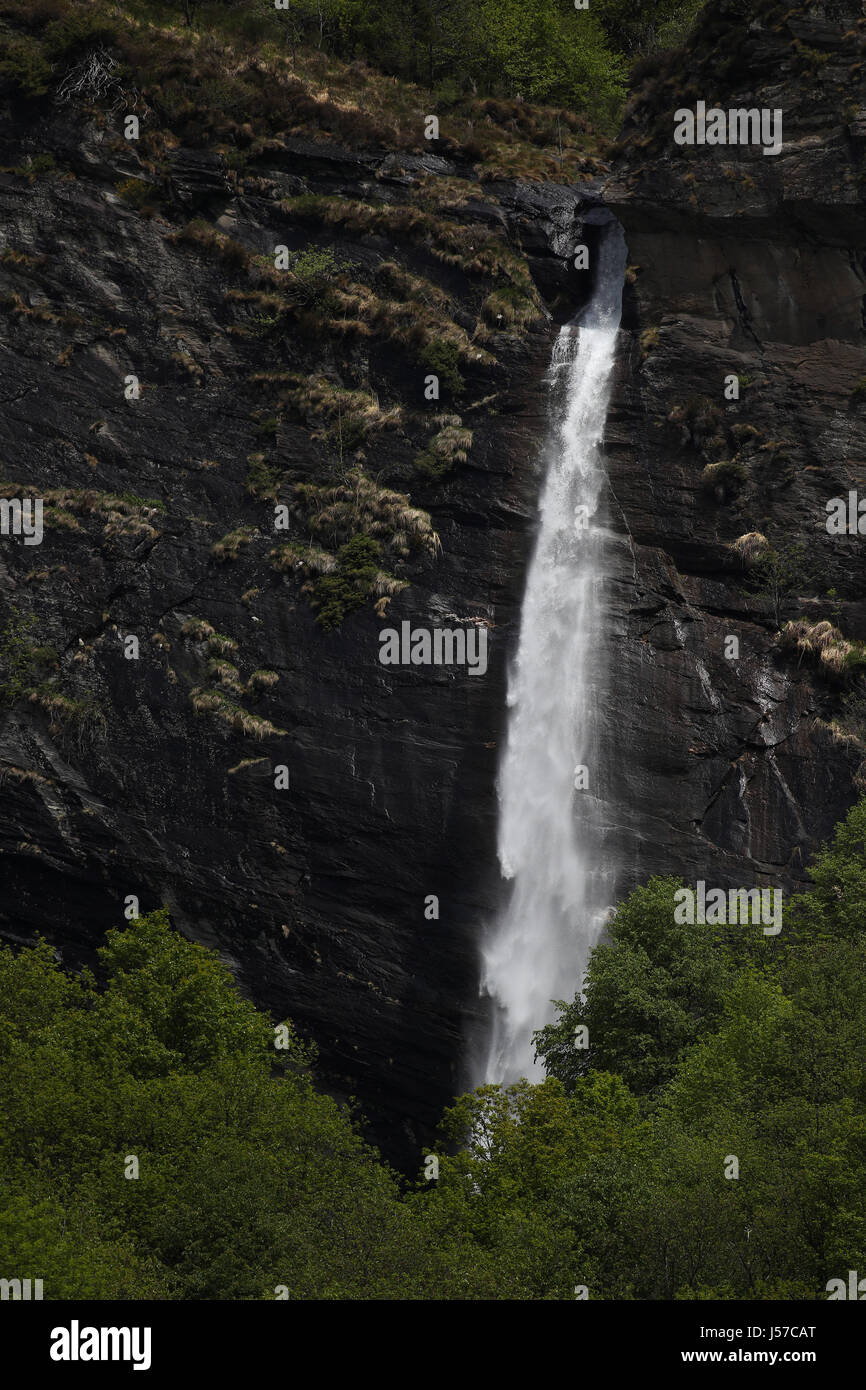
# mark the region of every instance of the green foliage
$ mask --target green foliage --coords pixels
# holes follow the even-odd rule
[[[176,1069],[197,1070],[210,1067],[221,1058],[237,1055],[263,1058],[272,1039],[264,1017],[236,993],[231,976],[212,951],[186,940],[171,930],[165,910],[138,920],[132,928],[110,931],[99,955],[109,981],[108,997],[124,1012],[147,1020],[147,1047],[138,1060],[132,1050],[129,1064],[140,1074],[165,1074]]]
[[[758,590],[770,600],[776,625],[780,624],[782,611],[787,600],[801,588],[811,582],[811,575],[804,544],[800,542],[790,542],[767,548],[754,568],[753,575],[757,582]]]
[[[38,41],[30,37],[4,37],[4,51],[0,59],[0,82],[11,85],[27,97],[43,96],[48,90],[52,74],[52,65]]]
[[[332,279],[341,269],[333,252],[328,248],[310,246],[304,250],[293,254],[290,258],[290,269],[296,289],[301,291],[300,297],[303,302],[311,304],[319,303],[324,299]]]
[[[32,613],[22,614],[14,609],[0,637],[0,670],[3,674],[3,680],[0,684],[0,702],[10,705],[22,698],[31,682],[33,644],[28,635],[37,621]]]
[[[269,463],[263,453],[256,453],[247,457],[247,478],[246,482],[247,490],[251,495],[261,499],[276,502],[278,496],[282,472],[278,465]]]
[[[708,465],[702,470],[701,481],[706,490],[722,494],[726,500],[737,492],[748,477],[748,472],[744,464],[735,459],[723,459]]]
[[[444,1118],[442,1129],[451,1146],[460,1145],[455,1155],[441,1154],[438,1184],[422,1203],[431,1245],[445,1256],[442,1279],[446,1292],[458,1271],[463,1292],[450,1295],[480,1298],[573,1298],[575,1282],[594,1283],[597,1274],[578,1223],[562,1219],[560,1202],[564,1185],[596,1155],[604,1155],[616,1146],[635,1114],[635,1104],[618,1078],[598,1074],[568,1097],[557,1080],[550,1079],[535,1087],[524,1081],[510,1087],[486,1086],[460,1099]]]
[[[732,928],[674,923],[675,893],[682,885],[674,878],[654,878],[623,902],[608,929],[612,945],[598,945],[592,955],[585,993],[570,1004],[559,1002],[559,1018],[535,1034],[536,1049],[548,1072],[569,1087],[593,1069],[616,1071],[636,1094],[654,1093],[671,1078],[685,1050],[720,1019],[725,993],[741,950],[762,952],[760,927]],[[581,1025],[589,1029],[589,1049],[575,1047],[576,1031]],[[743,940],[731,939],[739,931]]]
[[[818,942],[843,940],[852,941],[861,940],[866,929],[866,801],[861,801],[851,809],[845,820],[837,826],[832,840],[819,851],[809,869],[812,886],[808,893],[794,897],[786,908],[785,922],[798,937]]]
[[[43,152],[32,156],[28,167],[30,174],[37,176],[56,171],[56,164],[54,156],[49,152]]]
[[[584,992],[536,1037],[547,1066],[573,1095],[586,1080],[616,1073],[642,1100],[611,1149],[582,1164],[572,1155],[551,1203],[561,1211],[554,1235],[573,1227],[582,1239],[581,1265],[595,1270],[594,1298],[824,1299],[826,1282],[865,1261],[866,1229],[860,1196],[866,1176],[866,1096],[862,1084],[866,1042],[866,811],[866,801],[854,808],[810,869],[813,887],[787,904],[781,936],[763,939],[752,926],[718,930],[677,926],[673,920],[673,881],[656,879],[620,905],[608,945],[598,946],[591,959]],[[575,1026],[589,1026],[590,1052],[576,1046]],[[536,1155],[543,1151],[546,1135],[522,1139]],[[739,1176],[725,1176],[731,1157],[738,1159]],[[519,1191],[530,1179],[525,1166],[516,1185]]]
[[[593,5],[610,43],[630,57],[648,54],[658,49],[673,46],[682,41],[698,13],[703,8],[704,0],[593,0]]]
[[[396,1297],[412,1268],[423,1269],[424,1254],[393,1176],[362,1143],[345,1111],[313,1090],[308,1072],[312,1054],[289,1035],[289,1048],[276,1052],[270,1022],[239,996],[214,953],[188,942],[171,929],[165,913],[156,913],[110,934],[101,955],[104,989],[89,974],[73,980],[61,970],[47,944],[17,954],[0,948],[0,1061],[5,1079],[0,1100],[0,1259],[5,1273],[44,1277],[46,1297],[271,1299],[278,1284],[286,1285],[292,1298]],[[130,1153],[140,1160],[138,1179],[123,1176]]]
[[[451,471],[451,462],[447,459],[438,459],[428,450],[424,450],[415,457],[413,468],[423,477],[437,481]]]
[[[151,185],[145,181],[137,178],[131,177],[119,183],[116,190],[119,197],[137,210],[142,210],[153,202],[155,191]]]
[[[166,504],[161,499],[147,498],[136,494],[130,491],[126,491],[119,495],[122,500],[132,507],[137,508],[146,508],[155,509],[162,512],[167,512]]]
[[[435,339],[425,345],[419,355],[421,364],[439,378],[440,390],[452,396],[459,396],[466,387],[459,369],[460,357],[459,347],[456,343],[443,339]]]
[[[436,423],[444,426],[430,438],[427,448],[414,459],[414,467],[421,475],[438,480],[451,470],[456,462],[466,462],[473,440],[473,433],[462,425],[461,417],[456,416],[439,416]]]
[[[45,41],[47,49],[53,58],[67,63],[101,45],[113,45],[122,29],[122,22],[117,17],[89,5],[84,8],[69,4],[59,18],[52,20],[45,29]]]
[[[502,122],[541,146],[561,145],[563,123],[574,133],[576,119],[612,134],[619,126],[630,60],[679,41],[698,7],[698,0],[597,0],[580,12],[565,0],[481,0],[472,7],[450,0],[297,0],[281,11],[268,0],[147,0],[132,29],[106,0],[39,0],[31,17],[23,0],[7,0],[6,11],[27,30],[5,36],[0,83],[33,98],[43,97],[65,79],[81,59],[99,49],[119,60],[118,69],[83,77],[73,96],[77,105],[99,102],[123,81],[139,89],[178,136],[184,128],[224,131],[227,123],[264,120],[267,126],[325,119],[339,136],[379,143],[394,136],[396,123],[326,98],[312,100],[301,84],[274,85],[272,60],[288,57],[294,69],[299,47],[305,59],[330,57],[348,64],[359,59],[430,92],[429,108],[464,118],[479,98],[514,104]],[[482,130],[475,139],[473,115],[463,127],[463,153],[467,159],[502,158]],[[228,63],[205,47],[211,34],[220,37],[230,55]],[[530,103],[559,108],[554,126],[552,112],[525,120]],[[242,53],[253,46],[266,58],[263,64],[243,62]],[[398,98],[393,110],[404,115],[405,103]],[[549,170],[553,161],[548,148],[544,167]]]
[[[557,103],[592,112],[601,121],[609,120],[618,108],[623,93],[626,70],[622,60],[610,47],[595,6],[582,12],[553,0],[481,0],[470,8],[453,0],[386,0],[374,7],[362,0],[348,0],[343,9],[341,32],[385,69],[437,89],[444,100],[470,88],[494,95],[519,96],[526,101]]]
[[[470,8],[454,0],[353,0],[293,0],[287,9],[276,11],[271,0],[237,0],[233,5],[204,0],[168,0],[153,7],[156,19],[224,34],[294,54],[299,46],[324,50],[342,59],[365,58],[388,73],[433,89],[440,107],[458,105],[468,93],[561,106],[588,112],[599,125],[614,127],[624,98],[628,54],[646,51],[665,39],[665,21],[695,6],[664,0],[654,22],[639,5],[640,16],[628,18],[618,0],[595,0],[587,11],[577,11],[563,0],[482,0]],[[97,5],[88,13],[71,3],[36,36],[15,39],[0,72],[30,95],[44,95],[60,71],[90,46],[123,47],[125,36],[114,13]],[[246,78],[210,73],[200,80],[201,91],[215,111],[238,118],[258,100],[257,87]],[[165,112],[171,116],[171,99],[182,108],[190,97],[172,86],[166,93]]]
[[[13,608],[6,626],[0,636],[0,703],[11,706],[25,698],[58,666],[59,658],[56,649],[49,644],[37,644],[31,635],[36,624],[36,616],[31,613],[22,613]]]
[[[592,1299],[823,1299],[827,1281],[866,1264],[866,1090],[866,801],[854,808],[812,866],[812,888],[787,905],[781,936],[764,938],[759,925],[709,929],[674,923],[674,879],[654,879],[621,904],[606,943],[591,956],[584,992],[537,1038],[551,1075],[539,1085],[485,1086],[456,1100],[443,1119],[437,1178],[406,1191],[360,1138],[347,1113],[312,1087],[313,1054],[287,1029],[285,1051],[275,1051],[272,1024],[239,995],[217,955],[178,936],[162,911],[110,933],[100,955],[100,979],[65,974],[47,943],[17,953],[0,947],[0,1260],[8,1274],[44,1278],[46,1298],[268,1299],[284,1284],[292,1298],[570,1299],[583,1283]],[[350,542],[353,564],[373,555],[360,535]],[[576,1046],[576,1023],[589,1026],[590,1052]],[[123,1177],[131,1154],[139,1159],[139,1178]]]
[[[319,576],[315,583],[313,602],[317,609],[317,621],[324,628],[331,629],[340,625],[346,615],[362,606],[370,595],[379,567],[381,548],[378,542],[365,535],[357,535],[340,547],[336,556],[337,572]]]
[[[43,97],[76,61],[86,53],[98,47],[114,45],[123,31],[122,21],[97,6],[81,6],[70,0],[66,3],[59,3],[33,7],[35,12],[30,19],[34,32],[3,35],[3,53],[0,59],[0,84],[11,86],[27,98]],[[14,17],[19,18],[24,7],[10,6]]]
[[[276,438],[279,430],[279,421],[277,417],[271,416],[257,421],[254,426],[254,432],[259,438],[272,440]]]
[[[165,1298],[165,1286],[152,1262],[135,1254],[127,1237],[104,1238],[96,1212],[83,1207],[72,1209],[49,1197],[34,1200],[24,1193],[11,1190],[5,1179],[0,1180],[0,1269],[16,1272],[9,1277],[42,1279],[46,1299]]]

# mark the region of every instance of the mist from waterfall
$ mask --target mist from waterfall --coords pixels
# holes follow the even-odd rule
[[[605,699],[607,656],[602,607],[605,537],[602,512],[605,473],[601,450],[620,315],[626,255],[622,229],[613,223],[600,242],[592,299],[575,324],[562,327],[554,346],[550,371],[551,428],[545,449],[546,475],[540,502],[539,529],[524,596],[518,654],[509,680],[507,745],[499,770],[498,854],[502,875],[512,882],[507,904],[482,941],[482,990],[493,1001],[491,1030],[479,1080],[507,1084],[523,1076],[540,1081],[544,1069],[535,1061],[531,1033],[554,1018],[553,998],[571,999],[582,983],[590,949],[599,936],[613,895],[611,868],[604,860],[598,797],[605,751],[600,745],[598,715]],[[576,770],[583,765],[588,771],[588,789],[576,790]]]

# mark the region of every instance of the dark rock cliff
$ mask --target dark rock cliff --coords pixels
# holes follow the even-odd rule
[[[485,184],[459,198],[452,220],[471,233],[522,248],[543,295],[526,332],[487,331],[476,370],[466,332],[460,404],[424,404],[425,370],[385,333],[318,341],[300,316],[261,330],[270,306],[251,284],[243,250],[272,258],[275,245],[304,246],[310,235],[280,200],[293,193],[366,200],[385,208],[411,205],[420,181],[461,173],[441,158],[359,152],[296,137],[248,164],[240,190],[217,155],[198,149],[173,150],[154,213],[144,216],[117,191],[146,175],[133,149],[102,123],[12,102],[1,133],[3,496],[45,498],[45,540],[37,547],[3,536],[0,555],[6,676],[0,804],[4,890],[0,921],[6,939],[23,941],[42,931],[70,964],[88,961],[132,894],[143,912],[165,903],[180,930],[218,949],[255,1000],[318,1042],[323,1078],[336,1094],[356,1094],[388,1153],[415,1168],[421,1141],[459,1085],[465,1012],[476,995],[476,925],[490,909],[496,884],[494,779],[505,698],[506,654],[515,632],[545,413],[544,384],[552,319],[573,313],[582,281],[565,259],[582,230],[579,209],[597,202],[590,191],[551,185]],[[274,506],[306,481],[340,483],[327,423],[269,403],[267,380],[293,371],[344,389],[370,389],[383,414],[397,401],[397,424],[345,443],[350,464],[430,512],[442,550],[416,553],[395,571],[412,581],[379,616],[370,605],[327,632],[316,621],[301,562],[273,565],[281,541],[307,543],[305,517],[293,514],[287,536],[274,533]],[[370,278],[395,257],[429,297],[446,294],[453,322],[473,328],[480,294],[471,275],[434,257],[428,244],[406,247],[378,228],[317,239]],[[380,629],[408,619],[426,625],[487,624],[490,667],[482,678],[457,668],[386,668],[378,661]],[[412,468],[421,414],[456,410],[473,437],[469,460],[449,475],[427,479]],[[57,168],[34,177],[27,156],[49,148]],[[177,236],[196,213],[217,241]],[[436,894],[440,919],[425,919],[425,897]],[[289,789],[275,788],[275,768],[288,768]],[[140,381],[139,399],[126,399],[130,373]],[[139,659],[126,659],[127,637],[139,639]]]
[[[238,178],[218,152],[180,144],[166,151],[154,208],[145,207],[152,173],[109,120],[9,98],[0,128],[2,496],[46,498],[43,545],[0,539],[4,674],[0,823],[4,889],[0,931],[15,942],[43,932],[71,963],[87,961],[132,894],[144,911],[165,903],[182,931],[219,949],[255,1001],[317,1040],[326,1084],[360,1099],[389,1155],[413,1168],[432,1124],[460,1084],[465,1026],[475,1007],[477,930],[497,902],[495,775],[546,421],[545,374],[553,332],[587,293],[568,256],[578,240],[595,247],[605,219],[595,186],[474,182],[468,164],[293,135],[261,147]],[[622,347],[609,426],[613,687],[608,712],[607,835],[627,886],[659,870],[730,884],[799,880],[806,855],[852,800],[862,745],[838,720],[842,688],[778,648],[776,617],[832,617],[848,638],[866,638],[860,538],[826,535],[824,501],[865,482],[864,394],[863,128],[860,7],[715,6],[690,50],[664,60],[641,79],[605,201],[625,227],[630,255]],[[274,506],[305,484],[346,486],[343,428],[301,399],[304,374],[339,392],[373,393],[372,426],[344,446],[352,466],[429,514],[442,549],[404,546],[390,603],[349,613],[335,631],[322,630],[309,599],[316,579],[299,557],[273,558],[282,541],[309,543],[309,515],[295,508],[287,537],[274,534]],[[400,240],[390,224],[317,223],[314,238],[374,284],[415,276],[414,314],[446,312],[460,339],[465,392],[456,404],[424,406],[423,372],[402,324],[389,336],[358,292],[331,338],[297,304],[288,316],[254,257],[309,244],[310,195],[403,209],[428,198],[431,182],[447,190],[449,222],[475,234],[461,254],[438,255],[429,237]],[[672,110],[696,100],[783,108],[784,152],[673,147]],[[450,668],[385,668],[378,662],[379,629],[409,620],[426,625],[487,624],[490,668],[482,679]],[[493,316],[479,336],[480,275],[467,258],[494,239],[523,259],[542,298],[521,329]],[[804,539],[822,577],[772,610],[731,544],[756,531],[773,544]],[[438,408],[473,434],[467,459],[439,476],[417,470],[422,414]],[[727,373],[748,380],[737,403],[722,396]],[[425,919],[426,896],[439,896],[440,920]],[[31,156],[48,149],[56,167],[39,171]],[[727,635],[740,638],[739,660],[724,658]],[[289,790],[275,789],[276,766],[289,768]],[[130,374],[142,384],[139,400],[124,396]],[[139,638],[139,660],[124,657],[129,635]]]
[[[604,199],[625,227],[630,260],[621,362],[608,430],[615,581],[610,590],[614,677],[609,735],[613,751],[607,810],[609,839],[623,868],[623,887],[665,870],[725,886],[802,882],[805,861],[858,794],[852,781],[863,758],[863,727],[844,684],[803,650],[783,651],[775,634],[787,620],[829,621],[853,643],[866,637],[866,598],[861,535],[828,535],[826,502],[866,485],[866,331],[866,217],[864,213],[864,9],[861,4],[788,5],[719,3],[708,7],[688,48],[647,63],[637,73],[619,153]],[[783,112],[783,148],[774,156],[753,145],[675,145],[674,112],[703,100],[708,108],[766,108]],[[784,553],[801,545],[805,554],[778,593],[748,570],[749,535]],[[739,400],[725,400],[725,379],[734,373],[741,381]],[[728,637],[739,639],[739,657],[725,656]]]

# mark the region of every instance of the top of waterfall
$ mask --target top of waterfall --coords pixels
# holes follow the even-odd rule
[[[622,291],[627,263],[627,250],[623,229],[619,223],[612,220],[606,227],[599,241],[592,273],[592,292],[588,301],[565,327],[569,330],[585,327],[606,327],[620,320]]]

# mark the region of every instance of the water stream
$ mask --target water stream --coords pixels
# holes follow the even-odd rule
[[[604,507],[605,471],[601,450],[621,307],[626,244],[615,223],[600,242],[592,298],[575,323],[562,327],[554,346],[550,371],[551,427],[545,449],[546,474],[540,502],[538,536],[527,578],[516,662],[509,681],[507,742],[499,773],[498,855],[502,874],[511,883],[507,901],[482,941],[482,989],[491,999],[491,1027],[478,1080],[508,1084],[521,1076],[540,1081],[544,1072],[533,1056],[532,1033],[554,1017],[553,998],[571,999],[581,985],[589,953],[600,932],[613,896],[612,868],[603,851],[597,801],[606,750],[598,734],[608,675],[602,601],[605,547]]]

